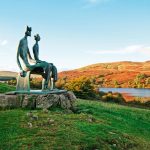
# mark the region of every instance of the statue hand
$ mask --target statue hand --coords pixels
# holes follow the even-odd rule
[[[21,77],[25,77],[26,76],[26,72],[22,70],[21,69],[20,75]]]
[[[31,58],[30,62],[35,64],[36,62],[36,60],[32,59]]]
[[[49,64],[53,66],[53,63],[49,63]]]
[[[41,63],[43,61],[39,60],[36,60],[36,63]]]

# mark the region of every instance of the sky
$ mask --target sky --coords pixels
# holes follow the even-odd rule
[[[25,30],[27,25],[32,27],[32,36],[28,38],[28,43],[31,54],[33,57],[32,49],[34,42],[34,35],[38,33],[41,37],[41,41],[39,42],[40,50],[40,59],[45,61],[54,63],[59,71],[78,68],[92,64],[104,62],[125,61],[145,61],[150,60],[150,0],[0,0],[0,70],[4,70],[19,71],[16,61],[16,52],[20,39],[24,37]]]

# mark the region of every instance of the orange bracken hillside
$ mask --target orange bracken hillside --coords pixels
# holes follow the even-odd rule
[[[140,84],[140,86],[147,84],[146,88],[147,87],[149,87],[150,77],[150,61],[143,62],[139,62],[121,61],[123,62],[104,63],[100,63],[91,65],[81,68],[69,71],[64,71],[59,73],[59,78],[62,79],[67,79],[68,81],[79,77],[84,76],[88,77],[92,79],[94,78],[98,84],[99,84],[103,87],[112,87],[116,86],[121,87],[136,87],[135,83],[136,84]],[[137,81],[137,76],[139,75],[144,75],[144,77],[139,81]]]

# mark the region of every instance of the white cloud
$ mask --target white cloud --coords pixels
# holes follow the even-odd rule
[[[7,40],[4,40],[0,42],[1,47],[2,46],[4,46],[9,42]]]
[[[87,53],[92,54],[97,54],[95,55],[100,54],[125,54],[140,53],[145,53],[150,54],[150,46],[138,45],[130,45],[132,46],[128,46],[122,49],[116,50],[106,50],[92,51],[87,51]]]

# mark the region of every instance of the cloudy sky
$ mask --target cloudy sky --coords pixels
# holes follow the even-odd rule
[[[80,67],[91,64],[102,62],[125,61],[145,61],[150,60],[150,0],[42,0],[1,0],[0,5],[0,70],[12,70],[17,71],[18,67],[16,63],[16,52],[19,41],[24,35],[26,25],[32,26],[32,37],[28,38],[29,48],[32,54],[32,47],[34,43],[34,34],[39,33],[41,37],[40,46],[40,58],[49,62],[53,62],[58,68],[60,70],[71,69]]]

